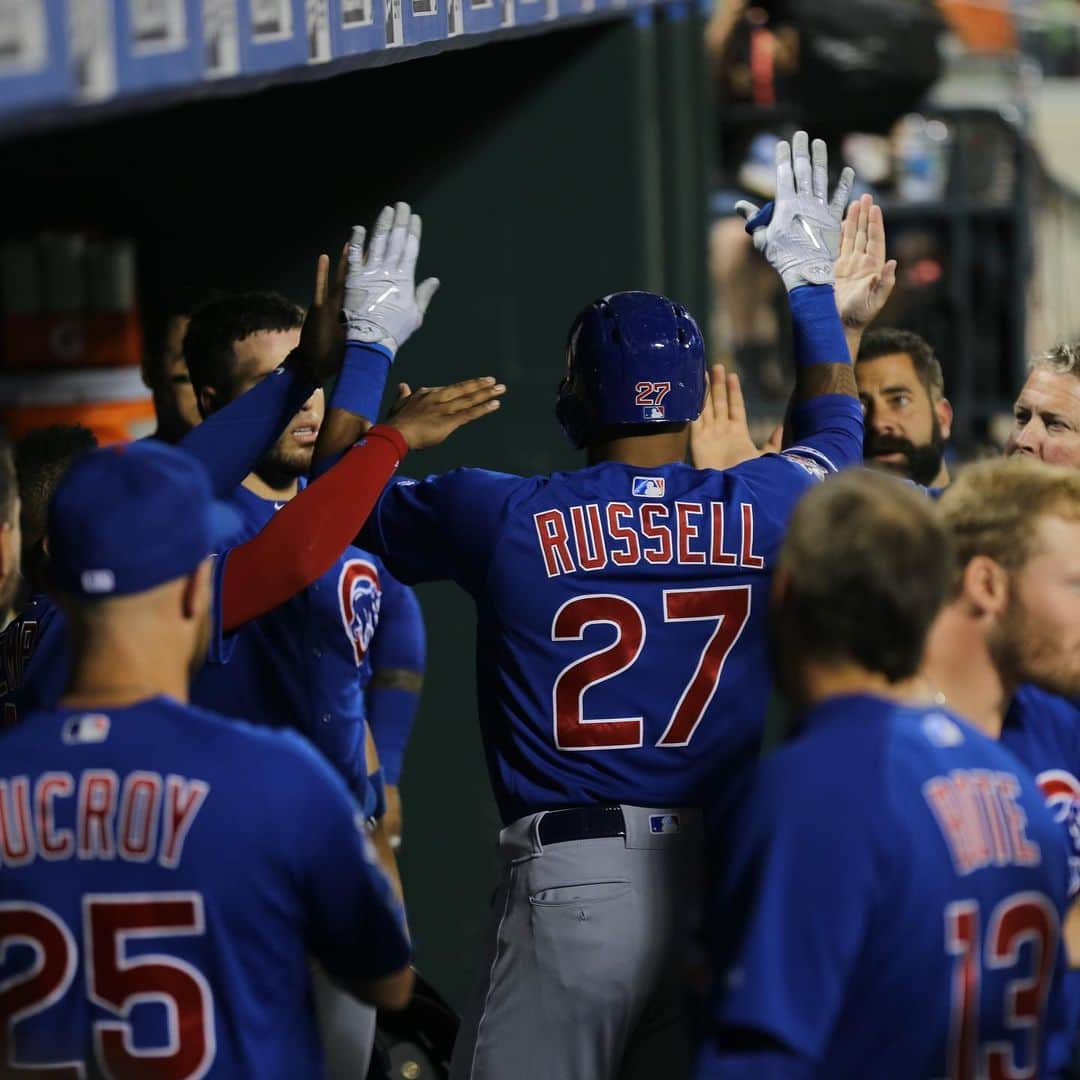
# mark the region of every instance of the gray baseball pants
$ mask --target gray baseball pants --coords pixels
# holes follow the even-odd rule
[[[685,1008],[687,953],[690,932],[700,909],[703,874],[702,824],[699,811],[622,806],[627,836],[543,844],[538,834],[542,813],[522,818],[501,831],[499,842],[500,875],[487,931],[480,976],[464,1014],[451,1068],[451,1080],[680,1080],[689,1074],[692,1051]],[[659,816],[677,815],[678,831],[656,832]]]
[[[375,1009],[358,1001],[331,981],[319,964],[312,962],[311,967],[313,993],[324,1054],[324,1080],[366,1080],[375,1040],[377,1017]]]

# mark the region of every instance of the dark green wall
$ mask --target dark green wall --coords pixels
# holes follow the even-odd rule
[[[423,332],[403,351],[394,372],[417,386],[490,372],[510,383],[503,411],[433,452],[407,462],[406,472],[438,471],[462,463],[518,472],[545,471],[574,462],[552,417],[565,331],[576,311],[596,295],[627,288],[667,289],[704,316],[704,150],[697,22],[685,19],[646,25],[624,22],[478,49],[225,101],[180,108],[6,145],[0,164],[0,185],[20,211],[2,223],[5,233],[47,225],[94,225],[131,231],[139,237],[144,306],[185,305],[211,288],[276,287],[304,302],[316,253],[339,248],[352,221],[368,222],[382,202],[402,198],[415,203],[426,219],[421,271],[444,280]],[[493,849],[499,824],[490,798],[475,718],[472,604],[449,585],[421,588],[430,637],[430,674],[403,781],[407,838],[401,860],[421,965],[455,1004],[463,998],[493,882]]]

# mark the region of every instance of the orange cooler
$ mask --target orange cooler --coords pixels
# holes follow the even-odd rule
[[[56,424],[81,424],[93,431],[102,445],[129,441],[143,437],[154,430],[156,423],[151,394],[142,381],[138,367],[19,375],[0,375],[0,420],[14,440],[34,429]]]

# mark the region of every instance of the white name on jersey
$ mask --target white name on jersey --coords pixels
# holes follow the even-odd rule
[[[1019,781],[1011,773],[982,769],[954,769],[948,775],[935,777],[925,782],[922,790],[948,845],[957,874],[963,876],[988,866],[1037,866],[1041,860],[1040,848],[1026,833],[1027,815],[1018,801],[1021,791]]]
[[[626,567],[644,564],[704,565],[755,570],[765,570],[765,559],[754,551],[754,505],[740,502],[735,521],[726,520],[724,502],[677,501],[670,505],[656,502],[628,503],[616,501],[550,509],[534,514],[536,533],[548,578],[579,571],[594,572],[609,566]]]
[[[45,772],[33,782],[25,775],[0,780],[0,866],[12,868],[24,866],[39,858],[50,861],[68,859],[143,862],[154,860],[161,866],[173,870],[179,865],[187,835],[211,788],[203,781],[139,770],[125,776],[122,783],[114,771],[107,769],[85,769],[78,776],[62,771]],[[63,800],[74,800],[74,829],[56,826],[56,808]]]

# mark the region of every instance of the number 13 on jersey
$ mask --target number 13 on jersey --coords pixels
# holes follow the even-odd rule
[[[955,958],[952,981],[951,1028],[947,1080],[1031,1080],[1038,1075],[1038,1050],[1059,934],[1059,919],[1050,899],[1037,892],[1020,892],[1004,899],[992,910],[983,936],[978,905],[973,899],[951,903],[945,911],[946,951]],[[990,1037],[979,1031],[980,1004],[985,973],[1020,968],[1025,960],[1027,967],[1005,985],[1005,1014],[1010,1032],[1005,1039]]]
[[[553,619],[551,635],[554,642],[582,641],[587,627],[601,623],[615,628],[614,642],[573,662],[559,673],[552,688],[555,747],[567,751],[641,748],[644,740],[644,717],[585,718],[583,700],[587,689],[630,670],[647,648],[646,620],[638,604],[617,594],[593,594],[570,599],[559,608]],[[663,590],[664,623],[695,621],[711,624],[695,667],[687,669],[685,687],[656,746],[687,747],[714,695],[727,658],[743,631],[751,611],[751,588],[747,585]]]

